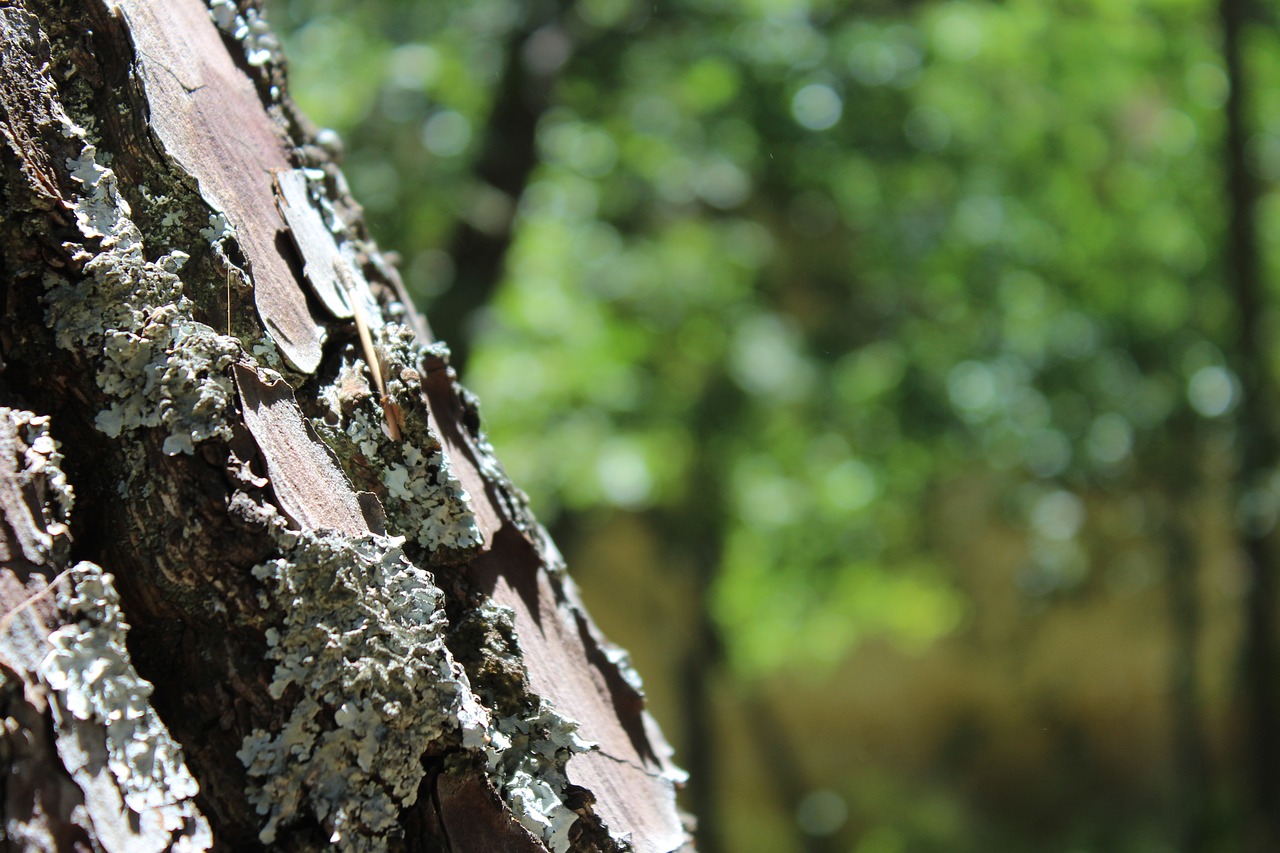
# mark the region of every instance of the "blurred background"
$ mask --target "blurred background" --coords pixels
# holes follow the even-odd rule
[[[405,280],[481,401],[497,451],[555,536],[602,629],[632,652],[655,713],[693,777],[683,803],[698,816],[701,851],[1280,851],[1280,644],[1276,624],[1280,327],[1280,8],[1260,0],[489,0],[272,0],[269,17],[286,42],[294,97],[317,124],[342,134],[347,177],[382,247],[400,253]]]

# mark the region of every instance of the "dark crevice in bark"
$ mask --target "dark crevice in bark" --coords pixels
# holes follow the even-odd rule
[[[636,753],[646,760],[655,764],[661,759],[653,752],[642,724],[641,713],[644,708],[644,698],[622,676],[621,672],[610,662],[603,649],[596,644],[590,632],[590,627],[581,613],[574,613],[575,621],[581,642],[588,651],[588,661],[602,674],[613,706],[623,711],[619,718]],[[649,772],[643,767],[637,767],[643,772]]]

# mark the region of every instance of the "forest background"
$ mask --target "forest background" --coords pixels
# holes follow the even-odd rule
[[[1280,667],[1273,532],[1280,504],[1275,338],[1280,191],[1280,11],[1240,0],[865,0],[534,0],[272,1],[269,16],[286,43],[293,94],[313,120],[341,135],[347,176],[381,245],[400,253],[405,281],[482,401],[496,449],[560,545],[598,623],[633,655],[656,713],[693,777],[684,804],[698,815],[701,851],[1220,851],[1280,849]]]

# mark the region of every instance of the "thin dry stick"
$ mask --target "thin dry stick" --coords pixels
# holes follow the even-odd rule
[[[54,591],[57,585],[73,571],[74,567],[63,570],[47,583],[45,587],[32,594],[6,613],[0,619],[0,635],[7,631],[12,621],[18,614]]]
[[[402,438],[394,411],[394,404],[387,395],[382,374],[382,366],[373,344],[362,302],[357,293],[353,273],[346,259],[340,256],[334,259],[334,268],[345,291],[351,306],[365,358],[377,390],[388,428],[392,440],[398,441]]]

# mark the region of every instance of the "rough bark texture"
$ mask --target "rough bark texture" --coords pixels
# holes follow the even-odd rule
[[[36,850],[288,849],[397,850],[679,850],[690,843],[673,801],[679,776],[623,654],[604,640],[582,608],[557,553],[490,451],[473,402],[406,299],[395,273],[370,244],[339,172],[287,99],[276,44],[253,4],[217,0],[0,0],[0,278],[6,309],[0,329],[0,702],[5,844]]]

